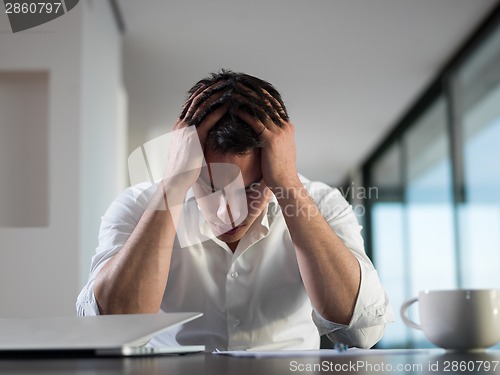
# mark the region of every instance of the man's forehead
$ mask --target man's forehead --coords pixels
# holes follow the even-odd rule
[[[231,163],[207,163],[207,166],[202,168],[200,176],[204,183],[218,189],[222,189],[232,183],[239,178],[241,178],[241,172],[240,168],[236,165]]]
[[[251,185],[262,181],[262,176],[260,173],[247,176],[243,176],[241,170],[237,165],[230,163],[207,163],[207,166],[202,168],[200,176],[203,183],[211,187],[215,190],[220,190],[230,186],[236,189],[248,189]],[[245,177],[247,177],[247,181],[244,181]]]

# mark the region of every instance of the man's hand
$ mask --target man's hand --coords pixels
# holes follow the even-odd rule
[[[277,113],[277,118],[281,118],[280,124],[275,123],[268,116],[263,122],[257,118],[245,112],[241,111],[237,114],[243,121],[253,128],[256,133],[259,134],[259,138],[263,143],[263,148],[261,154],[261,165],[264,182],[274,193],[277,190],[302,186],[296,168],[296,148],[294,136],[295,131],[292,123],[288,121],[283,120],[279,113],[279,104],[268,94],[269,101],[273,101],[273,108],[278,108]]]
[[[228,105],[223,105],[206,116],[196,128],[193,124],[193,119],[197,119],[203,112],[221,96],[221,93],[215,93],[207,97],[207,92],[214,89],[210,86],[201,88],[191,95],[187,102],[184,104],[182,114],[177,120],[172,129],[167,166],[164,175],[164,179],[169,186],[174,186],[182,191],[186,191],[193,185],[200,175],[201,169],[204,163],[204,156],[203,151],[206,138],[209,131],[224,115],[228,109]]]

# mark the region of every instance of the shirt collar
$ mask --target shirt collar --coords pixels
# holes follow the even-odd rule
[[[248,247],[262,238],[268,235],[272,223],[279,211],[279,204],[274,194],[273,193],[266,207],[261,215],[260,222],[258,217],[241,240],[248,244],[248,245],[244,247]],[[212,239],[221,246],[224,246],[222,241],[221,241],[215,237],[199,206],[197,206],[199,214],[199,223],[200,233],[205,236]],[[189,189],[186,195],[186,202],[196,199],[193,190]]]

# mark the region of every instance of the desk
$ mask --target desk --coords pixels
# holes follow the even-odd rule
[[[287,358],[239,358],[202,353],[179,356],[170,356],[131,358],[68,358],[46,359],[0,359],[0,374],[13,374],[18,375],[43,373],[53,375],[87,374],[106,375],[118,374],[165,375],[220,375],[233,374],[237,375],[310,374],[331,373],[344,374],[389,374],[398,375],[402,373],[419,375],[424,374],[469,374],[488,375],[500,373],[500,351],[488,351],[481,353],[471,353],[465,354],[449,353],[439,350],[431,350],[424,352],[411,352],[406,351],[385,353],[382,351],[367,355],[318,356]]]

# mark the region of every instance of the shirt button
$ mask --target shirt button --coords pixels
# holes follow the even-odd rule
[[[238,272],[232,272],[231,275],[232,278],[237,278],[239,276]]]
[[[238,327],[241,323],[240,320],[235,320],[233,324],[234,327]]]

